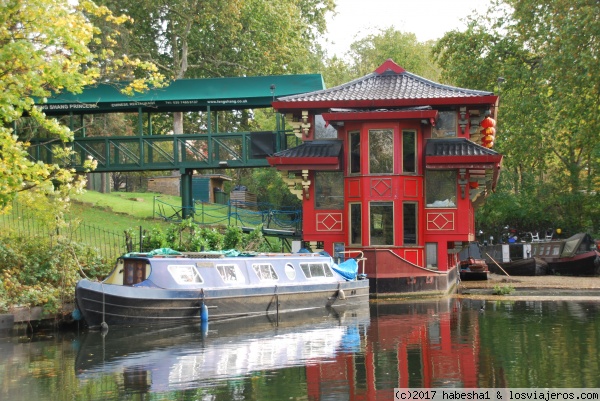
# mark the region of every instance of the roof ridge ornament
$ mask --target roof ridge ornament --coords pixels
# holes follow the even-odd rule
[[[391,59],[388,59],[375,70],[375,73],[380,75],[385,73],[388,72],[392,72],[398,74],[406,72],[406,70],[397,64],[390,58]]]

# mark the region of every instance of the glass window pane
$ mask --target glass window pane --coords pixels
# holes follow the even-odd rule
[[[357,203],[352,203],[354,204],[350,204],[350,244],[362,244],[362,219],[361,204]]]
[[[403,203],[403,234],[404,238],[403,240],[404,244],[417,244],[417,203]]]
[[[393,173],[393,153],[394,149],[393,142],[393,130],[389,129],[383,130],[369,130],[369,174],[382,174]]]
[[[337,139],[337,129],[331,124],[326,126],[325,121],[322,116],[319,114],[314,116],[314,131],[315,139]]]
[[[393,202],[372,202],[370,205],[370,245],[394,245],[393,224]]]
[[[456,171],[446,170],[437,171],[433,170],[426,170],[426,206],[439,208],[448,207],[456,207],[456,202],[457,187],[456,180]]]
[[[315,189],[316,193],[315,200],[315,207],[318,209],[336,209],[338,210],[343,209],[344,202],[344,176],[342,172],[315,172]]]
[[[441,111],[438,115],[438,119],[436,120],[435,125],[432,130],[432,138],[456,137],[456,126],[457,128],[456,118],[457,116],[456,111]]]
[[[350,151],[349,160],[349,173],[361,173],[360,163],[361,159],[360,140],[360,132],[349,132],[349,153]]]
[[[437,243],[426,243],[426,267],[430,269],[437,269],[438,267],[437,256]]]
[[[416,131],[403,131],[402,144],[402,158],[403,156],[402,165],[403,173],[416,173]]]

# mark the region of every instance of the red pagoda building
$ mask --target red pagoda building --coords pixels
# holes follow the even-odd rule
[[[286,174],[289,187],[303,202],[303,240],[315,251],[323,250],[337,257],[349,251],[362,251],[366,259],[365,269],[371,284],[371,293],[376,295],[417,291],[447,292],[457,280],[458,251],[475,239],[474,211],[497,185],[502,156],[492,149],[498,97],[491,92],[466,89],[439,84],[410,73],[388,59],[371,74],[331,89],[278,98],[273,103],[274,108],[285,115],[294,132],[303,142],[300,146],[279,152],[268,158],[270,164]]]

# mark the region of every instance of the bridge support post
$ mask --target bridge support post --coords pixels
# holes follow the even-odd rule
[[[193,216],[193,203],[192,182],[193,170],[184,170],[181,176],[180,187],[181,196],[182,200],[182,220]]]

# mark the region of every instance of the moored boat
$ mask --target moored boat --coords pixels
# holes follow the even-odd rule
[[[542,259],[531,255],[531,243],[518,242],[514,243],[489,245],[481,247],[482,255],[488,265],[489,269],[492,273],[504,275],[505,274],[519,276],[538,276],[547,274],[548,263]]]
[[[584,276],[600,275],[600,255],[595,242],[589,234],[585,233],[578,233],[566,239],[562,239],[539,242],[532,242],[532,256],[542,259],[548,263],[549,272],[552,274]]]
[[[481,250],[478,243],[473,242],[459,252],[459,269],[460,279],[464,281],[479,280],[488,280],[489,269],[487,264],[481,254]]]
[[[216,320],[265,314],[276,314],[298,310],[368,303],[369,293],[369,283],[362,274],[358,274],[359,262],[365,262],[361,256],[336,264],[330,256],[312,253],[238,255],[210,252],[181,254],[172,251],[161,254],[156,252],[127,254],[119,258],[113,271],[102,281],[80,280],[76,287],[76,300],[78,309],[90,328],[105,328],[111,325],[125,325],[176,324],[204,320]]]

